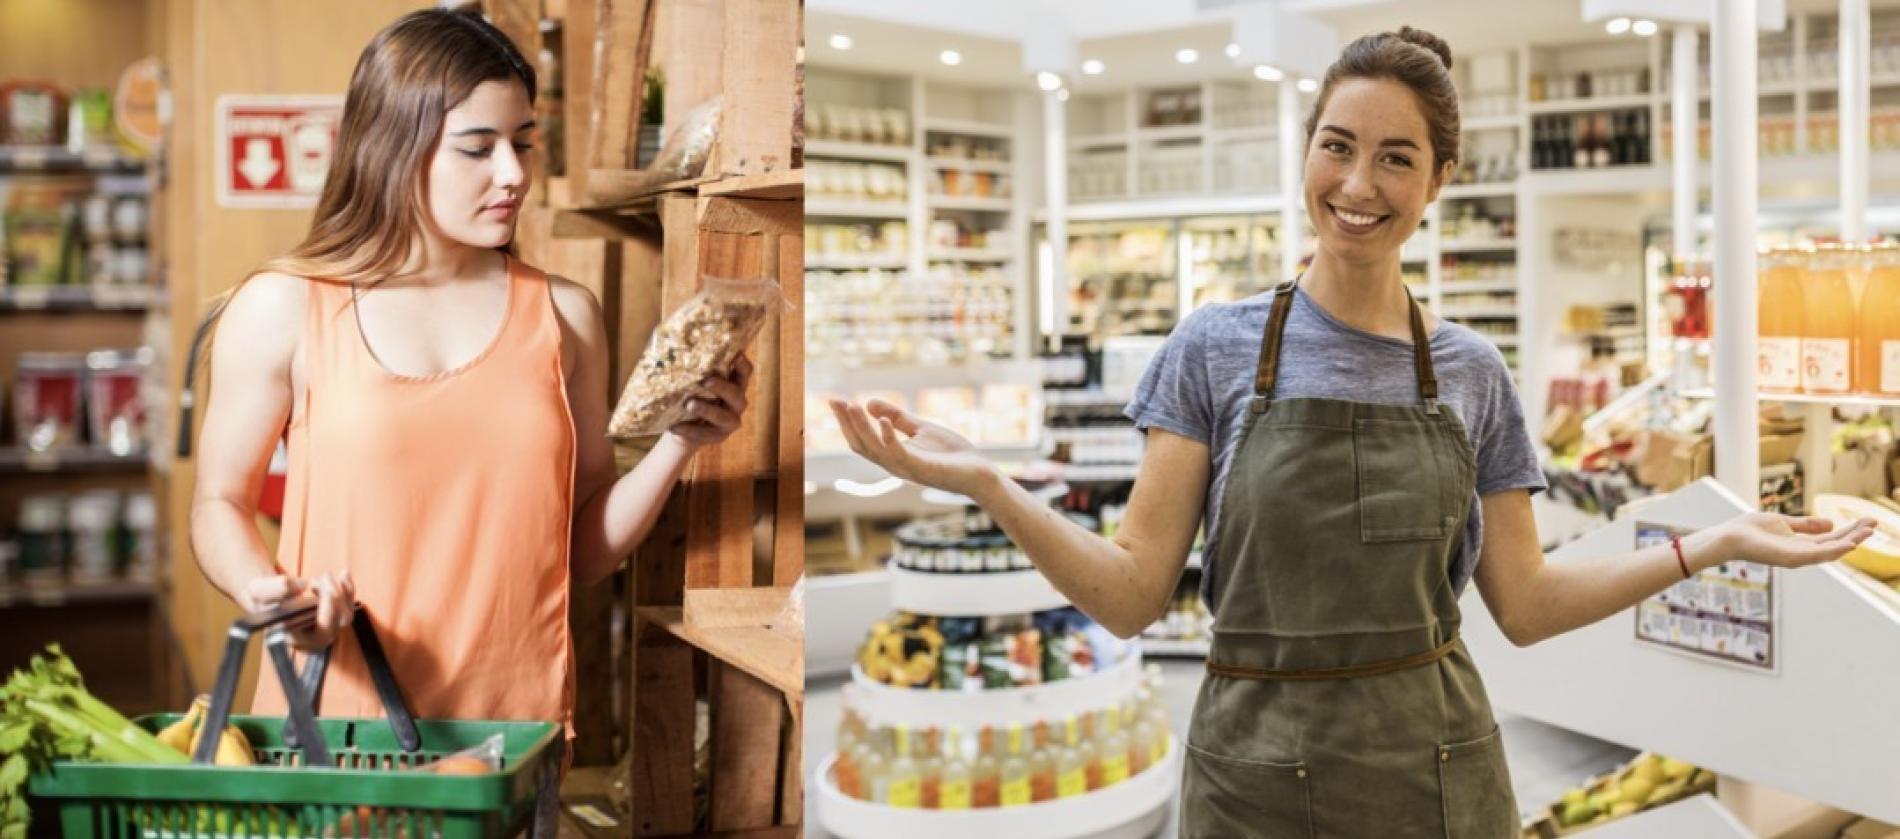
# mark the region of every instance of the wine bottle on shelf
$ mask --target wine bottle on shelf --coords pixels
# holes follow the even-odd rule
[[[1548,168],[1547,155],[1548,140],[1546,122],[1543,118],[1532,118],[1532,140],[1531,165],[1533,170]]]
[[[1057,748],[1051,736],[1049,722],[1039,720],[1034,726],[1034,747],[1029,756],[1032,802],[1042,802],[1052,800],[1057,797],[1056,765]]]
[[[994,730],[986,725],[979,733],[978,755],[972,770],[972,806],[976,808],[994,808],[1000,805],[1000,789],[999,764],[994,751]]]
[[[885,803],[893,807],[906,808],[918,808],[921,803],[921,777],[918,763],[911,755],[911,733],[906,726],[899,725],[894,728],[895,744],[895,755],[890,763]]]
[[[1651,160],[1651,141],[1647,112],[1638,109],[1632,116],[1632,132],[1636,138],[1635,147],[1635,162],[1641,164],[1648,164]]]
[[[926,809],[939,809],[941,805],[941,785],[944,762],[941,743],[942,733],[940,729],[931,726],[924,734],[923,756],[919,763],[921,806]]]
[[[1596,138],[1596,143],[1592,151],[1592,167],[1602,167],[1611,165],[1612,161],[1611,143],[1610,114],[1596,114],[1592,119]]]
[[[1590,124],[1586,115],[1576,115],[1569,120],[1570,138],[1570,168],[1588,168],[1592,159],[1591,151],[1592,139],[1590,132]]]

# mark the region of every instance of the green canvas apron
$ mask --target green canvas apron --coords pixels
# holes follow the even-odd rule
[[[1477,672],[1458,635],[1461,617],[1449,569],[1460,548],[1476,477],[1475,455],[1460,420],[1439,404],[1427,338],[1416,303],[1410,315],[1420,404],[1393,406],[1327,399],[1272,399],[1282,335],[1294,295],[1292,282],[1276,287],[1248,417],[1223,494],[1211,591],[1215,614],[1210,658],[1188,735],[1179,832],[1184,839],[1418,837],[1437,839],[1508,839],[1521,830],[1496,723]]]

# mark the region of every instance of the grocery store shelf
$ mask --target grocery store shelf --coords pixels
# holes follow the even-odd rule
[[[156,289],[148,285],[99,285],[36,286],[16,285],[12,286],[0,286],[0,311],[42,311],[65,312],[111,311],[142,312],[150,307],[157,296]]]
[[[1436,313],[1441,317],[1453,319],[1505,319],[1518,317],[1517,309],[1513,306],[1441,306]]]
[[[1068,140],[1070,148],[1097,148],[1129,145],[1132,135],[1125,132],[1080,135],[1071,135]]]
[[[904,219],[908,214],[908,205],[901,202],[890,202],[844,201],[819,198],[806,201],[804,214],[808,217],[875,218]]]
[[[933,195],[927,199],[928,206],[934,209],[979,211],[988,212],[1008,212],[1013,209],[1012,199],[1002,198],[968,197]]]
[[[1008,140],[1013,138],[1015,132],[1012,125],[945,118],[929,118],[924,121],[923,127],[926,132],[948,133]]]
[[[1147,219],[1281,212],[1283,204],[1278,193],[1263,193],[1228,196],[1194,196],[1105,201],[1072,202],[1066,210],[1069,221],[1093,221]],[[1034,220],[1042,222],[1047,220],[1046,210],[1038,210]]]
[[[848,142],[808,140],[805,147],[806,156],[835,159],[874,161],[909,162],[914,154],[911,146],[896,146]]]
[[[1524,191],[1532,195],[1591,195],[1660,192],[1670,188],[1670,172],[1666,167],[1653,163],[1578,169],[1544,169],[1531,171],[1520,178]]]
[[[1515,251],[1517,245],[1514,239],[1473,240],[1457,241],[1447,239],[1440,242],[1439,249],[1441,253],[1451,254],[1462,253],[1504,252]]]
[[[1770,401],[1830,405],[1848,407],[1862,407],[1883,408],[1900,407],[1900,397],[1885,397],[1849,394],[1788,394],[1763,392],[1756,395],[1759,401]],[[1686,389],[1680,392],[1683,397],[1691,399],[1713,399],[1715,395],[1712,389]]]
[[[703,197],[720,196],[726,197],[776,200],[801,200],[804,194],[805,169],[799,168],[759,174],[724,178],[702,185],[698,194]]]
[[[967,691],[899,688],[872,681],[854,666],[845,704],[883,725],[907,725],[920,728],[962,726],[966,731],[1082,714],[1101,710],[1136,694],[1143,680],[1143,670],[1137,644],[1132,643],[1119,661],[1094,675],[1025,687]]]
[[[1527,113],[1535,115],[1591,112],[1620,109],[1648,108],[1654,100],[1653,94],[1633,94],[1631,95],[1589,97],[1527,103],[1526,107]]]
[[[154,597],[159,593],[153,581],[144,580],[116,579],[102,582],[75,582],[46,585],[0,585],[0,608],[23,607],[57,607],[70,604],[145,600]]]
[[[1524,116],[1515,114],[1507,115],[1481,116],[1461,120],[1461,130],[1466,132],[1508,129],[1520,129],[1524,127]]]
[[[1501,279],[1499,280],[1468,280],[1462,281],[1456,280],[1442,281],[1440,285],[1441,294],[1450,294],[1500,292],[1514,292],[1518,290],[1517,282],[1513,279]]]
[[[17,446],[0,447],[0,474],[136,472],[144,471],[151,463],[143,450],[127,455],[117,455],[81,446],[76,446],[40,452]]]
[[[983,172],[1007,174],[1013,171],[1013,163],[1009,161],[984,160],[944,157],[931,157],[926,159],[933,168],[977,172]]]
[[[96,147],[75,153],[63,147],[43,146],[0,146],[0,175],[81,172],[110,173],[135,173],[143,170],[144,162],[127,156],[115,147]]]
[[[963,839],[986,836],[1016,839],[1149,839],[1163,828],[1180,782],[1181,758],[1178,738],[1171,738],[1171,746],[1160,762],[1123,782],[1078,796],[1012,807],[948,811],[898,808],[846,797],[831,780],[835,756],[829,756],[820,764],[810,784],[817,792],[817,818],[824,832],[844,839],[886,839],[897,835],[911,839]]]
[[[1194,125],[1151,127],[1138,128],[1136,135],[1137,139],[1145,141],[1164,141],[1201,139],[1206,136],[1208,132],[1207,128],[1199,124]]]
[[[1005,249],[947,248],[940,248],[929,251],[928,256],[929,261],[996,262],[1007,262],[1015,259],[1016,255],[1013,251]]]
[[[1517,185],[1513,182],[1503,182],[1499,183],[1482,183],[1451,185],[1444,187],[1440,193],[1440,200],[1453,199],[1467,199],[1512,196],[1516,195]]]
[[[928,573],[893,567],[886,572],[890,581],[891,603],[895,609],[926,615],[943,616],[1000,616],[1042,611],[1067,606],[1069,601],[1039,572],[1034,570],[990,573]]]
[[[763,626],[724,626],[712,627],[687,624],[681,607],[642,606],[634,609],[641,619],[664,630],[721,661],[734,666],[789,695],[802,695],[804,682],[803,653],[803,637]]]
[[[1843,691],[1867,697],[1900,695],[1900,671],[1881,663],[1900,660],[1900,603],[1870,591],[1851,568],[1832,563],[1775,573],[1776,673],[1729,665],[1636,642],[1630,611],[1521,649],[1506,639],[1475,592],[1466,591],[1463,634],[1473,659],[1484,662],[1487,689],[1499,709],[1623,745],[1670,755],[1711,770],[1885,822],[1900,822],[1900,797],[1893,796],[1891,778],[1900,777],[1900,718],[1879,702],[1843,701]],[[1550,562],[1564,562],[1631,551],[1638,521],[1689,529],[1712,527],[1755,508],[1706,477],[1672,493],[1625,507],[1626,513],[1551,553]],[[1777,713],[1773,725],[1763,725],[1762,709],[1826,708],[1826,713]],[[1577,678],[1578,662],[1589,662],[1589,678]],[[1690,831],[1667,831],[1643,835],[1711,835]],[[1640,712],[1632,712],[1631,697],[1640,697]]]
[[[908,257],[902,254],[876,254],[848,255],[808,255],[804,266],[809,269],[850,270],[875,268],[880,269],[899,270],[908,266]]]

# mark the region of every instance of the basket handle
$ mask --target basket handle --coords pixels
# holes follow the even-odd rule
[[[260,631],[268,630],[264,642],[288,704],[286,743],[304,751],[306,766],[330,767],[334,764],[316,720],[316,707],[330,656],[328,648],[312,656],[299,680],[290,653],[290,631],[314,624],[319,601],[314,596],[306,595],[290,600],[269,612],[249,613],[233,622],[204,726],[208,731],[221,732],[227,723],[236,683],[251,639]],[[367,611],[359,605],[352,616],[352,627],[398,743],[405,751],[416,752],[421,745],[416,723],[402,696]],[[202,738],[193,756],[193,763],[212,764],[218,738]]]

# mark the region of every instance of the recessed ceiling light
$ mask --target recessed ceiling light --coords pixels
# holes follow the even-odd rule
[[[1606,29],[1608,34],[1615,35],[1623,34],[1629,30],[1631,26],[1631,20],[1626,17],[1616,17],[1607,22]]]
[[[1271,66],[1262,64],[1263,65],[1256,65],[1253,72],[1255,77],[1263,81],[1274,82],[1281,81],[1284,77],[1284,73],[1278,69]]]
[[[1230,58],[1235,58],[1239,56],[1240,52],[1240,46],[1236,43],[1228,43],[1225,48],[1225,55]]]
[[[956,66],[960,64],[962,58],[959,52],[952,50],[942,50],[939,56],[941,63],[948,66]]]
[[[1042,91],[1054,91],[1062,87],[1062,78],[1053,72],[1043,71],[1038,73],[1036,77],[1038,86]]]
[[[1175,58],[1179,63],[1186,64],[1192,64],[1198,61],[1199,55],[1197,50],[1190,48],[1185,48],[1177,51]]]
[[[1302,78],[1297,83],[1297,89],[1303,93],[1311,94],[1316,93],[1319,89],[1319,84],[1317,80],[1309,78]]]
[[[1658,30],[1657,24],[1651,20],[1644,19],[1635,21],[1632,25],[1632,31],[1637,35],[1643,37],[1649,37],[1655,35]]]
[[[828,38],[828,43],[831,48],[838,50],[850,50],[853,46],[853,41],[850,36],[842,34],[833,34]]]
[[[1081,66],[1082,72],[1086,75],[1101,75],[1105,70],[1105,65],[1101,60],[1090,59],[1084,61]]]

